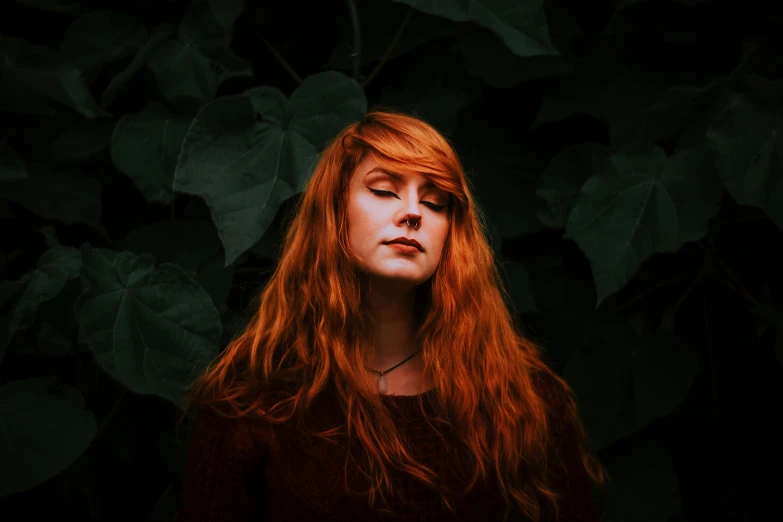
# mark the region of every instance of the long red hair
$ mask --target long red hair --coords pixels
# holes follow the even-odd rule
[[[474,457],[475,467],[471,485],[495,472],[503,499],[538,521],[544,501],[557,513],[558,493],[547,477],[553,466],[548,450],[555,442],[552,433],[552,404],[537,384],[545,380],[563,392],[557,418],[570,424],[577,435],[582,462],[592,481],[603,491],[607,475],[599,460],[591,453],[570,386],[549,368],[542,350],[524,335],[503,300],[508,297],[487,238],[485,219],[474,201],[468,181],[454,148],[439,132],[418,118],[390,110],[374,110],[345,128],[324,149],[285,233],[279,261],[246,325],[187,391],[185,414],[191,406],[209,407],[230,418],[248,418],[278,424],[301,418],[311,402],[331,383],[340,397],[348,435],[361,442],[371,466],[370,504],[377,493],[392,492],[387,466],[390,462],[424,482],[436,487],[438,475],[409,456],[381,398],[367,377],[373,336],[372,322],[361,302],[362,279],[347,241],[346,187],[358,163],[369,154],[394,172],[423,174],[451,196],[448,211],[450,226],[439,265],[431,278],[417,289],[416,316],[419,320],[412,346],[420,347],[425,376],[430,376],[439,415],[431,420],[456,427],[461,439]],[[286,388],[291,393],[269,405],[265,398]],[[328,440],[334,430],[314,434]],[[443,495],[445,507],[454,510]]]

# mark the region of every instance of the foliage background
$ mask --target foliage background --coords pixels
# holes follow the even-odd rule
[[[432,123],[455,143],[491,225],[492,240],[507,279],[512,306],[530,335],[542,342],[578,394],[581,414],[600,457],[612,474],[609,520],[772,521],[781,484],[780,413],[783,353],[783,183],[781,119],[783,10],[779,2],[730,3],[706,0],[596,0],[290,1],[14,0],[0,6],[0,218],[3,222],[0,300],[0,512],[28,517],[73,515],[81,520],[172,520],[188,433],[174,427],[179,392],[232,335],[275,264],[285,213],[300,192],[316,154],[331,135],[375,104],[410,110]]]

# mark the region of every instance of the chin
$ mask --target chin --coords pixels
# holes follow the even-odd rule
[[[422,274],[418,271],[414,273],[386,272],[380,271],[374,271],[369,276],[373,283],[394,285],[393,286],[395,290],[399,290],[403,287],[408,287],[413,288],[427,281],[429,277]]]

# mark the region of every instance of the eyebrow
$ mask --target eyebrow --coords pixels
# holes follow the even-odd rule
[[[390,172],[381,167],[376,167],[368,171],[366,175],[368,175],[374,172],[379,172],[384,174],[400,182],[403,182],[403,177],[398,174]],[[430,179],[421,186],[424,188],[436,188],[436,186]]]

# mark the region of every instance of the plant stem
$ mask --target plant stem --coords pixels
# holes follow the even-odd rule
[[[704,283],[700,287],[701,290],[704,316],[706,344],[709,359],[711,382],[711,388],[715,406],[718,407],[718,397],[716,379],[716,368],[714,356],[714,349],[711,332],[709,316],[709,312],[706,293],[706,289]]]
[[[399,41],[413,13],[413,8],[410,6],[402,22],[389,46],[387,48],[381,60],[363,83],[362,86],[365,89],[388,61],[392,51]]]
[[[353,50],[350,56],[353,58],[353,65],[352,78],[358,82],[360,77],[361,51],[361,46],[362,42],[361,37],[361,30],[360,19],[355,0],[347,0],[350,13],[353,31]]]
[[[272,54],[275,58],[289,74],[296,82],[298,85],[302,85],[302,79],[296,72],[277,51],[267,39],[262,35],[260,37],[267,48]]]
[[[680,297],[676,303],[672,311],[672,318],[674,318],[680,306],[681,306],[698,283],[700,283],[704,275],[704,272],[700,271],[686,290]]]
[[[608,314],[609,317],[612,317],[635,302],[658,289],[683,280],[692,277],[693,273],[688,273],[664,281],[644,290],[641,292],[631,297],[627,300],[619,305]]]
[[[720,266],[727,274],[735,285],[740,293],[747,299],[757,307],[761,306],[760,302],[753,296],[747,288],[731,269],[722,261],[717,262]]]

